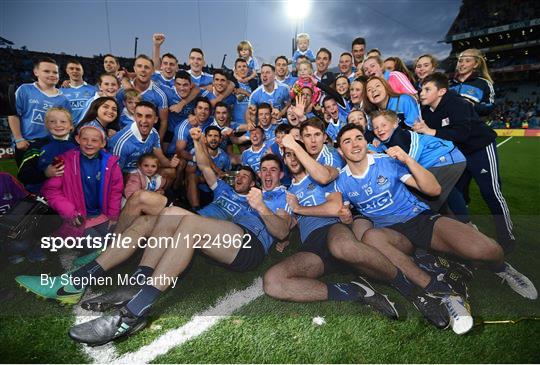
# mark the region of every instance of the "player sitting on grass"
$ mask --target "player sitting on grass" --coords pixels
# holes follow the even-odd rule
[[[537,299],[537,290],[530,280],[504,261],[504,254],[500,246],[490,239],[470,226],[431,211],[426,204],[417,199],[405,186],[411,187],[431,196],[439,194],[441,189],[434,176],[416,162],[400,148],[396,146],[389,149],[385,152],[395,159],[382,155],[367,155],[367,144],[360,127],[350,124],[340,131],[338,138],[340,152],[347,163],[347,167],[343,169],[335,183],[335,190],[341,192],[346,200],[350,201],[362,214],[373,222],[375,228],[367,231],[362,238],[364,242],[377,248],[412,281],[422,287],[428,284],[425,280],[415,276],[415,271],[411,269],[413,262],[402,253],[410,253],[414,246],[455,255],[464,259],[483,263],[500,277],[505,278],[512,288],[521,295],[530,299]],[[464,333],[472,328],[472,318],[466,313],[451,312],[451,322],[455,333]],[[454,298],[448,298],[447,304],[455,306],[461,303]],[[340,212],[336,208],[333,215],[338,216]]]

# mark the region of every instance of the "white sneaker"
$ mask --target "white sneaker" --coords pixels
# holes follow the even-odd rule
[[[509,286],[517,293],[524,297],[532,300],[537,299],[538,295],[537,291],[533,283],[524,275],[520,273],[512,267],[509,263],[505,262],[505,270],[501,272],[495,274],[504,280],[501,281],[506,281]]]
[[[454,295],[448,295],[443,297],[442,301],[448,311],[450,320],[450,324],[454,332],[459,335],[462,335],[468,332],[473,328],[474,322],[473,318],[470,312],[469,306],[460,296]]]

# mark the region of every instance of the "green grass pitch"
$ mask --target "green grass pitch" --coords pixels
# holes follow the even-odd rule
[[[356,304],[331,302],[303,304],[281,302],[262,296],[239,309],[233,316],[223,320],[199,336],[154,359],[153,363],[365,363],[527,363],[540,361],[540,321],[528,319],[514,324],[482,324],[482,321],[516,319],[524,317],[540,317],[540,300],[530,301],[516,294],[495,276],[485,271],[477,271],[471,286],[471,305],[477,326],[467,335],[459,337],[450,330],[440,331],[427,324],[413,307],[391,289],[380,285],[376,286],[396,301],[405,319],[393,323]],[[39,362],[67,363],[92,361],[81,348],[67,337],[67,331],[74,321],[73,308],[61,306],[54,302],[42,301],[18,288],[13,279],[18,274],[60,273],[61,268],[55,256],[43,264],[3,265],[0,286],[14,290],[15,298],[0,304],[0,359],[4,362],[29,363]],[[540,138],[514,138],[499,148],[500,169],[503,181],[503,191],[509,205],[519,242],[518,249],[507,259],[540,288]],[[274,251],[259,271],[245,274],[236,274],[212,265],[202,257],[196,257],[193,267],[175,290],[170,291],[155,305],[150,324],[144,331],[114,345],[119,356],[136,351],[170,330],[182,326],[195,314],[205,309],[232,290],[245,288],[283,255]],[[471,187],[473,220],[483,232],[493,236],[492,220],[474,182]],[[132,271],[138,259],[134,257],[128,264],[114,273]],[[312,322],[314,316],[324,316],[326,324],[316,327]],[[323,280],[350,280],[353,276],[333,275]],[[285,255],[293,253],[296,247],[291,244]],[[4,162],[0,166],[1,170],[13,169]],[[97,292],[107,288],[92,288]]]

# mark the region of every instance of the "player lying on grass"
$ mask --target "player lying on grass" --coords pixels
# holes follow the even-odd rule
[[[367,244],[377,248],[413,282],[423,288],[427,284],[426,280],[418,276],[413,263],[407,255],[416,247],[454,255],[464,259],[481,263],[505,280],[514,291],[529,299],[537,299],[537,291],[532,282],[504,261],[503,249],[494,241],[470,226],[431,211],[426,204],[417,199],[406,187],[411,187],[429,195],[438,195],[440,186],[432,174],[427,171],[396,145],[386,151],[387,155],[367,155],[367,144],[360,127],[355,125],[347,125],[340,132],[338,136],[339,151],[347,163],[334,183],[334,189],[342,193],[344,200],[349,201],[357,208],[359,212],[373,222],[374,228],[367,231],[360,239]],[[465,316],[463,321],[451,316],[450,320],[456,322],[453,327],[456,332],[463,333],[472,328],[472,321]],[[340,213],[339,208],[331,213],[337,217]]]

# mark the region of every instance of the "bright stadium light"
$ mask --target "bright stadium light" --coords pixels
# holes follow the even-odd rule
[[[294,20],[295,26],[295,34],[294,34],[292,51],[293,55],[296,48],[296,39],[298,32],[299,23],[305,18],[306,18],[309,13],[311,5],[311,0],[287,0],[286,6],[287,8],[287,13],[290,19]]]
[[[311,6],[311,0],[287,0],[287,13],[290,18],[299,21],[307,17]]]

